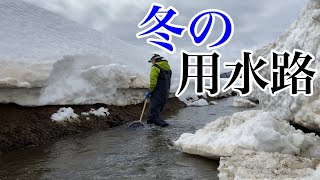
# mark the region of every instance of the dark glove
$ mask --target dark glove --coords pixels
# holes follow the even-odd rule
[[[151,93],[149,89],[145,94],[145,97],[148,98],[151,96]]]

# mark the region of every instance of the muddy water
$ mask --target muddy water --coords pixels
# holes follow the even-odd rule
[[[0,155],[0,179],[113,179],[201,179],[217,179],[217,173],[218,161],[214,161],[203,158],[182,153],[173,146],[173,142],[184,132],[195,132],[196,129],[202,128],[205,124],[214,120],[219,117],[231,114],[235,112],[247,109],[235,108],[231,107],[233,98],[230,98],[217,101],[219,105],[204,107],[191,107],[180,110],[178,114],[168,119],[169,128],[148,127],[142,130],[134,131],[128,129],[124,126],[101,132],[81,135],[70,137],[50,145],[43,147],[30,148],[23,151],[17,151]]]

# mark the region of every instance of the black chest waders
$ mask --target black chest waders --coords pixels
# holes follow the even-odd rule
[[[160,113],[168,100],[171,82],[171,78],[172,74],[171,70],[167,71],[166,71],[157,65],[157,64],[153,65],[161,70],[160,71],[158,77],[157,84],[154,90],[151,95],[149,107],[149,118],[147,122],[148,124],[152,123],[158,126],[165,127],[169,125],[161,118]]]

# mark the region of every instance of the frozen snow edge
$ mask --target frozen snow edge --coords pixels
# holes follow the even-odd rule
[[[241,148],[237,148],[231,157],[222,157],[218,168],[219,172],[218,176],[220,180],[237,179],[273,179],[277,180],[288,179],[304,179],[315,180],[319,178],[320,174],[320,159],[312,159],[277,153],[258,152]]]
[[[17,69],[13,69],[13,65],[8,62],[0,62],[2,65],[6,65],[0,76],[5,77],[12,76],[9,78],[0,79],[0,103],[14,103],[25,106],[61,105],[68,105],[73,104],[78,105],[102,103],[104,104],[122,106],[133,104],[137,104],[143,101],[145,92],[148,86],[148,79],[146,74],[136,72],[133,68],[123,64],[116,64],[106,57],[78,55],[76,56],[67,56],[63,59],[52,64],[46,63],[39,67],[39,63],[33,63],[28,65],[24,63],[13,62],[14,65],[22,64],[20,73],[15,73]]]
[[[194,134],[188,133],[182,134],[178,140],[173,143],[181,148],[182,151],[190,154],[194,154],[210,158],[217,159],[224,156],[231,156],[233,151],[238,147],[243,147],[250,150],[253,150],[269,152],[279,152],[285,154],[296,155],[304,157],[311,157],[320,158],[320,138],[314,134],[304,134],[301,130],[297,130],[286,121],[276,119],[272,113],[259,110],[253,110],[236,113],[231,116],[221,117],[214,121],[208,124],[204,128],[197,130]]]
[[[110,58],[90,55],[74,55],[72,56],[66,56],[61,60],[54,62],[32,63],[0,61],[0,65],[4,67],[4,71],[0,71],[0,77],[5,77],[0,80],[0,103],[15,103],[24,106],[62,105],[84,105],[100,103],[111,105],[122,106],[133,104],[138,104],[144,100],[145,93],[148,89],[149,79],[148,74],[142,71],[136,71],[137,69],[127,65],[113,62]],[[188,106],[205,106],[210,104],[205,100],[200,100],[198,96],[194,93],[194,87],[191,82],[185,94],[178,98]],[[228,97],[232,95],[232,91],[220,94],[214,98]],[[172,80],[171,94],[177,87],[176,78]],[[226,81],[222,79],[222,84]],[[208,97],[204,94],[204,98]],[[149,69],[147,66],[145,69]]]

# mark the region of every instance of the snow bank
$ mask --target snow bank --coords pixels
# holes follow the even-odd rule
[[[39,100],[39,104],[86,104],[103,103],[117,105],[123,105],[139,103],[143,100],[145,91],[140,88],[148,88],[148,81],[147,77],[137,72],[133,69],[126,65],[114,64],[111,59],[91,56],[68,56],[63,60],[55,63],[49,79],[48,84],[42,91]],[[135,88],[141,91],[135,94],[130,92],[127,97],[120,89],[132,89],[133,93]],[[103,61],[104,61],[104,65],[98,65]],[[127,99],[117,97],[123,96]],[[87,60],[91,58],[91,62]]]
[[[319,178],[318,174],[320,169],[319,160],[304,158],[284,154],[276,153],[259,152],[247,150],[241,148],[235,149],[234,156],[228,157],[222,157],[220,161],[220,165],[218,169],[220,171],[219,175],[219,179],[223,180],[236,179],[274,179],[278,180],[287,179],[313,179],[315,180]]]
[[[0,66],[4,68],[0,73],[0,103],[16,103],[20,105],[31,106],[47,105],[86,104],[102,103],[119,106],[139,103],[143,100],[145,91],[148,86],[148,77],[151,65],[146,60],[150,57],[152,52],[147,52],[143,49],[138,48],[109,35],[91,29],[46,10],[19,0],[2,0],[0,4],[1,27],[0,32]],[[175,93],[179,80],[179,69],[174,68],[171,92]],[[190,97],[194,98],[191,102],[199,100],[191,87],[191,93],[185,95],[182,101],[189,103]],[[229,92],[221,93],[218,97],[229,96]],[[172,60],[169,64],[176,64]]]
[[[292,121],[308,128],[320,131],[320,74],[318,73],[314,82],[314,96],[306,97],[302,95],[294,97],[291,96],[289,91],[284,91],[272,97],[269,92],[263,92],[256,88],[248,99],[258,100],[263,110],[261,111],[246,111],[229,116],[220,118],[194,133],[184,133],[174,143],[181,148],[184,152],[217,159],[224,156],[233,156],[230,158],[222,158],[219,169],[221,171],[220,178],[225,179],[237,179],[256,178],[261,179],[266,178],[271,179],[300,178],[313,179],[319,179],[320,169],[315,170],[320,162],[318,161],[290,156],[295,155],[303,157],[309,157],[320,158],[320,138],[314,134],[305,134],[301,131],[289,125],[288,121]],[[270,54],[273,49],[279,52],[286,50],[292,51],[295,49],[300,49],[312,53],[316,58],[311,67],[317,69],[320,73],[320,26],[319,20],[320,4],[320,0],[310,0],[298,19],[278,40],[256,51],[253,57],[255,60],[260,56],[270,60]],[[255,152],[246,156],[234,150],[240,147],[259,152]],[[270,68],[265,67],[260,73],[264,78],[270,80]],[[245,104],[243,100],[235,100],[236,106]]]
[[[35,106],[53,104],[57,105],[74,104],[84,104],[103,103],[115,105],[123,105],[139,103],[143,100],[145,91],[148,84],[147,80],[150,66],[146,61],[151,56],[151,52],[149,53],[142,49],[138,48],[109,35],[91,29],[53,13],[20,0],[4,0],[0,2],[0,14],[1,18],[0,25],[0,64],[1,68],[0,77],[0,103],[8,103],[12,102],[22,105]]]
[[[79,116],[73,112],[75,111],[70,107],[67,108],[63,107],[64,108],[60,108],[57,113],[55,113],[51,116],[51,120],[54,121],[60,122],[63,121],[71,121],[77,119],[78,119]]]
[[[40,62],[31,62],[13,61],[9,61],[1,60],[1,57],[0,60],[0,65],[1,69],[0,74],[0,87],[1,89],[6,88],[34,88],[41,87],[45,86],[49,77],[50,72],[52,69],[53,62],[46,61]]]
[[[312,53],[316,59],[311,67],[317,69],[320,73],[320,23],[319,20],[320,4],[320,0],[310,0],[298,19],[291,26],[278,40],[260,49],[255,52],[254,59],[260,56],[270,59],[270,53],[272,49],[279,51],[287,50],[292,51],[295,49],[301,49]],[[269,95],[269,92],[262,92],[257,88],[252,92],[254,92],[251,97],[254,99],[258,99],[263,109],[276,112],[276,116],[280,119],[289,120],[313,130],[320,131],[320,117],[319,113],[320,87],[320,74],[318,73],[314,82],[314,92],[313,96],[309,97],[302,96],[292,97],[288,91],[285,91],[280,93],[274,97]],[[260,72],[266,79],[270,79],[270,72],[267,67]]]
[[[127,65],[116,63],[111,59],[107,57],[103,57],[84,55],[79,55],[75,56],[67,56],[61,60],[53,63],[50,75],[46,75],[40,70],[42,67],[28,70],[36,72],[32,74],[24,73],[20,77],[12,75],[16,79],[10,78],[0,78],[0,86],[5,87],[0,89],[0,102],[5,103],[14,102],[21,105],[30,105],[34,106],[45,105],[88,104],[102,103],[121,106],[131,104],[136,104],[142,102],[144,98],[144,94],[148,85],[148,76],[136,71],[136,68],[132,68]],[[36,76],[44,75],[43,77],[33,81],[31,76],[37,74]],[[6,68],[8,73],[10,68]],[[150,67],[146,66],[146,70]],[[28,96],[25,95],[27,92]]]
[[[247,149],[260,151],[273,152],[278,152],[293,155],[298,155],[306,157],[320,157],[320,138],[314,134],[305,134],[299,130],[294,130],[296,129],[288,124],[290,123],[276,119],[272,113],[255,110],[252,111],[247,111],[236,113],[231,116],[223,117],[219,118],[215,121],[208,124],[203,128],[197,131],[193,134],[187,133],[182,134],[178,140],[173,143],[182,148],[182,151],[187,153],[194,154],[210,158],[217,159],[222,156],[230,156],[236,147],[243,147]]]
[[[236,107],[241,107],[245,108],[256,107],[256,104],[252,102],[249,100],[242,98],[235,98],[233,102],[233,106]]]

